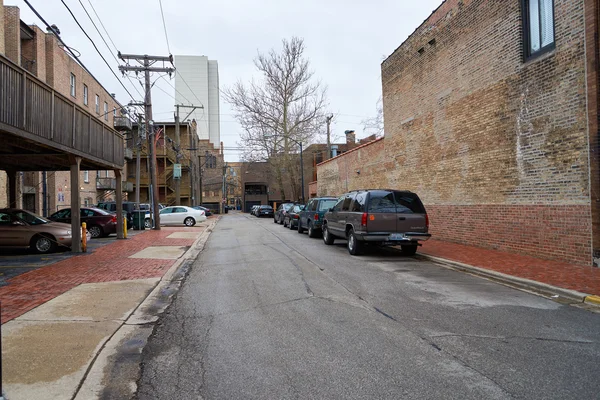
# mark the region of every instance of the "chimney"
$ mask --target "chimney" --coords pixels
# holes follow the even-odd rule
[[[356,140],[355,130],[347,130],[345,131],[346,139],[346,145],[355,144]]]
[[[333,145],[331,146],[331,150],[332,152],[331,157],[336,157],[338,154],[338,145]]]

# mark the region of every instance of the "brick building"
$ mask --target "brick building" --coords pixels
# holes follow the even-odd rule
[[[430,214],[431,230],[435,238],[484,247],[516,252],[545,258],[597,265],[600,254],[600,192],[598,162],[598,0],[447,0],[398,48],[382,64],[382,73],[385,137],[320,165],[318,171],[318,194],[338,194],[348,189],[378,186],[413,190],[421,196]]]
[[[34,25],[28,25],[21,20],[19,7],[5,5],[0,1],[0,53],[14,63],[22,67],[56,91],[91,113],[107,126],[114,127],[114,116],[120,116],[122,107],[111,94],[63,49],[54,32],[46,32]],[[42,214],[50,214],[61,208],[69,207],[71,190],[69,172],[63,171],[52,171],[45,174],[41,172],[26,172],[20,174],[17,195],[17,206]],[[92,205],[101,200],[114,199],[115,180],[113,171],[80,171],[80,189],[82,205]],[[0,207],[7,205],[6,188],[6,174],[0,170]]]

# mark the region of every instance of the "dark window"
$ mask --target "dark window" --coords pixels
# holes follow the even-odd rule
[[[522,0],[523,8],[523,24],[525,52],[525,59],[542,54],[555,48],[554,15],[554,0]]]
[[[342,206],[344,202],[345,197],[343,196],[337,200],[337,201],[334,207],[333,206],[334,211],[340,211],[342,210]]]
[[[373,213],[396,213],[396,201],[394,197],[394,192],[386,191],[374,191],[370,193],[369,205],[368,208],[368,212]]]
[[[342,206],[342,211],[349,211],[352,201],[354,198],[356,194],[354,193],[350,193],[345,196]]]
[[[81,209],[80,211],[81,217],[91,217],[95,216],[95,215],[94,211],[87,209]]]
[[[70,218],[71,216],[71,210],[69,209],[63,209],[52,215],[54,216],[51,217],[56,218]]]
[[[424,207],[421,201],[417,195],[413,193],[409,192],[395,192],[396,204],[398,214],[399,213],[410,213],[425,214],[426,212]]]
[[[317,201],[313,200],[310,200],[305,209],[307,211],[315,211],[316,209],[316,207]]]
[[[352,202],[352,207],[351,211],[358,212],[364,212],[365,210],[366,192],[361,192],[357,194],[355,199],[353,203]]]
[[[327,211],[331,208],[335,207],[336,203],[336,200],[334,199],[330,199],[326,200],[322,200],[319,205],[319,211]]]

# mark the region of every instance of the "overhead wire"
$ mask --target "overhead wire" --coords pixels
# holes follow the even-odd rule
[[[87,0],[97,18],[101,25],[104,30],[104,31],[112,44],[116,52],[118,52],[118,49],[107,30],[102,22],[101,18],[99,16],[90,0]],[[81,4],[81,0],[79,0],[80,2]],[[82,6],[83,8],[83,3]]]
[[[169,42],[168,38],[166,25],[164,15],[162,4],[162,2],[163,1],[159,0],[159,4],[161,13],[164,30],[165,35],[166,39],[167,46],[169,54],[171,54]]]
[[[88,12],[81,0],[78,0],[81,6],[99,35],[102,40],[108,49],[114,60],[119,64],[119,61],[112,51],[112,50],[104,38],[104,37],[96,25],[90,14]],[[144,97],[137,87],[128,75],[126,75],[127,79],[129,80],[133,87],[136,91],[142,98]],[[118,53],[118,50],[112,41],[107,32],[107,35]],[[102,25],[102,23],[97,13],[96,16],[100,22]],[[104,28],[104,29],[106,33],[106,28]]]
[[[109,69],[114,76],[134,102],[135,100],[131,93],[125,86],[115,73],[110,65],[99,50],[94,42],[81,25],[71,10],[65,2],[61,0],[62,4],[66,7],[72,17],[82,31],[90,41],[95,49]],[[61,42],[92,77],[98,81],[89,70],[88,68],[83,65],[83,64],[68,47],[60,37],[59,35],[56,35]],[[28,0],[24,0],[25,2],[32,10],[47,26],[49,28],[54,31],[35,9],[31,5]]]

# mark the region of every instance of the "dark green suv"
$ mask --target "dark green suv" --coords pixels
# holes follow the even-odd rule
[[[370,243],[381,245],[400,245],[404,254],[411,255],[415,254],[420,241],[428,240],[431,236],[428,232],[429,222],[426,211],[420,199],[415,193],[408,191],[380,189],[374,190],[361,190],[349,192],[338,198],[337,203],[330,210],[325,213],[323,225],[323,241],[330,246],[336,238],[348,239],[348,252],[353,255],[361,254],[365,243]]]
[[[308,232],[308,236],[314,238],[321,234],[321,228],[325,212],[334,207],[337,202],[337,198],[333,197],[320,197],[310,199],[307,205],[299,214],[298,227],[298,233],[303,233],[306,229]]]

